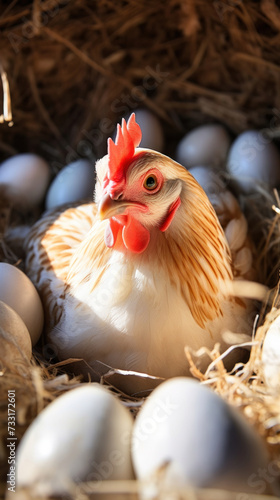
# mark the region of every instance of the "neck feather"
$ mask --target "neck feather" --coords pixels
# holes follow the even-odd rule
[[[228,297],[230,285],[233,279],[230,253],[223,230],[221,227],[215,212],[205,193],[191,176],[181,194],[182,203],[170,227],[165,233],[157,234],[155,244],[150,246],[151,253],[153,246],[161,265],[166,267],[171,281],[175,286],[179,286],[180,291],[197,323],[202,327],[208,322],[222,315],[221,305],[222,299]]]

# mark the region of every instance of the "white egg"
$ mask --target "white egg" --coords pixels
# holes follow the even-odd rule
[[[221,167],[226,160],[231,141],[229,134],[224,127],[218,124],[211,124],[197,127],[185,135],[178,144],[176,152],[176,159],[179,163],[188,168],[200,165],[216,167]]]
[[[44,319],[43,308],[39,295],[33,284],[27,276],[20,270],[14,266],[6,263],[0,262],[0,300],[4,302],[14,309],[24,322],[28,330],[31,337],[32,345],[36,344],[42,332]]]
[[[164,145],[164,137],[162,128],[160,120],[150,111],[146,109],[137,109],[134,111],[136,120],[140,127],[142,132],[142,139],[139,147],[151,149],[157,151],[162,152]]]
[[[66,491],[71,484],[86,481],[95,481],[98,485],[102,480],[133,479],[133,473],[130,449],[133,419],[130,413],[115,396],[103,387],[97,384],[86,384],[59,397],[40,413],[25,433],[17,451],[17,487],[26,486],[35,486],[48,492],[48,494]]]
[[[5,186],[5,191],[14,205],[29,209],[38,205],[42,202],[49,184],[51,174],[49,166],[45,160],[37,155],[25,153],[13,156],[5,161],[0,165],[0,186]]]
[[[169,485],[214,488],[254,493],[253,485],[256,473],[260,468],[267,466],[267,457],[264,445],[258,435],[237,410],[231,407],[221,398],[210,389],[196,381],[186,378],[174,378],[160,385],[146,401],[136,418],[132,438],[132,454],[134,467],[137,478],[141,480],[147,480],[159,473],[165,483]]]
[[[150,111],[147,109],[141,108],[133,111],[135,114],[135,118],[141,129],[142,134],[142,138],[139,147],[144,148],[151,149],[157,151],[162,152],[164,148],[164,136],[163,131],[160,120]],[[125,115],[125,119],[127,122],[131,114]],[[112,137],[115,142],[116,137],[116,129]]]
[[[95,168],[93,164],[87,160],[80,159],[64,167],[57,175],[53,181],[47,193],[46,202],[46,208],[49,209],[69,203],[87,199],[93,199],[93,195],[95,186]]]
[[[30,361],[32,353],[32,347],[30,335],[25,324],[18,314],[9,306],[7,304],[0,300],[0,335],[1,351],[0,353],[2,361],[5,365],[5,361],[16,363],[22,361],[22,357],[29,361]]]
[[[225,185],[223,181],[219,176],[217,172],[213,171],[211,168],[202,166],[197,166],[189,169],[189,171],[201,186],[208,196],[210,195],[217,194],[221,192],[221,190],[225,190]]]
[[[237,185],[246,192],[253,191],[257,181],[265,184],[269,187],[275,188],[280,182],[280,156],[277,148],[273,142],[269,139],[260,131],[248,130],[237,137],[230,149],[227,161],[227,168]]]
[[[230,194],[227,190],[224,182],[220,176],[217,170],[214,171],[212,167],[197,166],[189,169],[189,171],[197,181],[206,193],[210,201],[219,217],[221,224],[223,219],[222,215],[225,211],[224,196],[230,196]]]
[[[280,386],[280,314],[272,323],[268,329],[264,341],[262,351],[262,356],[263,372],[265,381],[267,385],[278,390],[279,392]]]

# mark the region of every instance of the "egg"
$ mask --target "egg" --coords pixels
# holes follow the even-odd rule
[[[258,470],[267,466],[267,455],[263,444],[259,436],[238,411],[230,406],[220,397],[207,387],[194,380],[186,378],[175,378],[162,383],[151,395],[146,401],[137,416],[132,437],[132,454],[134,467],[137,478],[141,480],[147,480],[159,474],[165,485],[188,486],[202,488],[213,488],[254,493],[254,480],[258,484],[256,479]]]
[[[17,450],[17,487],[32,486],[45,490],[48,494],[65,492],[73,483],[93,481],[98,485],[103,480],[133,479],[133,473],[130,449],[130,443],[133,419],[130,413],[115,396],[102,386],[92,383],[76,388],[60,396],[44,409],[32,423],[26,432]]]
[[[15,363],[22,361],[22,357],[29,361],[30,361],[32,353],[32,347],[30,335],[25,324],[18,314],[10,307],[7,304],[0,300],[0,326],[1,360],[5,365],[5,361]]]
[[[15,206],[30,209],[40,204],[43,200],[50,181],[51,172],[48,164],[44,159],[34,154],[25,153],[11,157],[3,162],[0,166],[0,186],[5,186],[5,192]]]
[[[230,149],[227,161],[227,168],[236,184],[246,193],[253,191],[257,182],[264,183],[269,187],[274,188],[280,183],[280,156],[277,148],[273,142],[269,139],[260,131],[248,130],[237,137]]]
[[[225,189],[225,185],[223,181],[219,176],[217,172],[213,171],[211,168],[202,166],[197,166],[189,169],[189,171],[201,186],[208,196],[219,193]]]
[[[162,152],[164,148],[164,136],[162,126],[160,121],[157,116],[147,109],[141,108],[132,111],[135,113],[135,118],[141,129],[142,134],[142,138],[139,147],[144,148],[151,149],[157,151]],[[124,117],[127,122],[131,114],[128,114]],[[116,138],[116,130],[113,135],[114,142]]]
[[[14,266],[7,263],[0,262],[0,300],[10,306],[21,317],[27,328],[31,337],[32,345],[36,344],[42,332],[44,319],[43,308],[39,295],[33,284],[27,276],[20,270]]]
[[[198,166],[200,165],[216,167],[221,167],[225,163],[228,151],[231,143],[231,139],[226,129],[222,126],[218,124],[210,124],[208,125],[203,125],[193,129],[182,138],[177,147],[175,157],[178,162],[187,168]]]
[[[69,203],[87,199],[93,199],[93,195],[95,186],[95,169],[93,164],[87,160],[81,159],[67,165],[61,170],[54,179],[47,193],[46,200],[46,208],[49,209]]]
[[[277,389],[279,392],[280,386],[280,314],[272,323],[267,330],[262,349],[262,357],[263,373],[266,384],[272,388]]]

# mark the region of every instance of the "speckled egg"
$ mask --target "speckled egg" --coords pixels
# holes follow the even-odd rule
[[[185,135],[178,144],[175,157],[178,162],[187,168],[189,168],[201,165],[205,166],[220,167],[225,163],[227,155],[231,142],[230,136],[227,131],[222,125],[216,124],[210,124],[197,127]]]
[[[17,487],[28,486],[36,488],[49,494],[59,493],[68,491],[74,483],[85,481],[94,481],[97,486],[102,480],[133,479],[133,474],[130,449],[130,443],[133,420],[131,414],[113,394],[103,387],[97,384],[87,384],[63,394],[42,411],[27,430],[19,446],[17,453]]]
[[[136,418],[132,439],[132,455],[136,476],[141,480],[147,480],[159,473],[165,484],[181,486],[185,485],[201,488],[213,488],[254,493],[254,481],[256,477],[256,471],[267,466],[267,456],[263,443],[258,435],[238,411],[229,405],[210,389],[196,381],[186,378],[174,378],[160,385],[146,401]]]
[[[18,314],[25,324],[31,337],[32,345],[36,344],[42,332],[44,319],[43,308],[39,295],[33,284],[27,276],[20,270],[16,267],[7,263],[0,262],[0,300],[10,306]]]
[[[280,182],[280,157],[278,149],[272,141],[261,131],[248,130],[237,137],[230,149],[227,161],[227,168],[236,184],[246,193],[254,190],[256,183],[263,183],[268,187],[274,188],[278,186]]]
[[[30,209],[40,204],[43,200],[50,181],[51,173],[49,166],[45,160],[37,155],[33,154],[25,153],[11,157],[3,162],[0,166],[0,186],[5,187],[5,192],[10,199],[13,205],[18,206],[22,209]]]
[[[47,193],[46,200],[46,208],[49,209],[69,203],[87,199],[92,200],[95,186],[95,171],[94,164],[88,161],[89,160],[80,159],[68,165],[61,170],[54,179]]]

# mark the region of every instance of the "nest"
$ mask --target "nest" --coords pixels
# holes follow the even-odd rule
[[[248,1],[170,0],[166,1],[128,0],[120,2],[105,0],[94,2],[87,0],[16,0],[0,4],[1,39],[0,44],[3,97],[0,101],[3,111],[0,121],[0,160],[20,152],[36,152],[48,160],[54,176],[66,164],[81,157],[93,161],[105,153],[107,140],[121,116],[143,106],[147,107],[161,119],[166,137],[166,154],[173,155],[176,144],[187,131],[201,124],[219,122],[233,135],[252,128],[262,130],[277,143],[280,136],[280,94],[279,88],[280,10],[275,0]],[[265,384],[260,363],[262,343],[268,326],[277,313],[278,295],[277,289],[267,307],[270,313],[254,333],[249,361],[230,374],[225,369],[217,346],[209,356],[209,369],[204,374],[195,369],[193,353],[185,353],[196,378],[209,385],[231,404],[238,407],[266,441],[271,457],[279,459],[280,429],[280,396]],[[81,379],[65,375],[63,366],[49,365],[35,352],[32,364],[19,372],[13,364],[1,359],[0,420],[1,449],[0,454],[4,464],[0,471],[3,491],[6,484],[7,467],[4,448],[7,426],[6,403],[8,389],[16,388],[18,401],[17,431],[19,439],[37,414],[54,398],[81,383]],[[262,281],[272,287],[277,286],[280,248],[279,205],[278,195],[261,190],[252,196],[242,199],[253,229],[253,238],[258,244],[258,259],[263,271]],[[6,228],[38,220],[41,210],[23,215],[15,211],[3,191],[0,195],[0,260],[24,267],[21,248],[12,249],[5,238]],[[134,411],[142,405],[142,400],[117,395]],[[138,493],[136,484],[124,486],[121,498]],[[211,499],[213,493],[197,492],[197,498]]]
[[[119,117],[143,104],[162,118],[170,141],[198,124],[219,120],[235,134],[249,128],[268,129],[273,138],[279,136],[280,101],[279,88],[279,10],[275,2],[271,0],[241,2],[168,0],[164,6],[157,0],[150,4],[146,0],[117,2],[101,0],[93,5],[85,0],[35,0],[22,2],[13,2],[2,8],[0,23],[3,36],[0,43],[3,70],[7,73],[12,98],[14,127],[1,127],[0,140],[1,156],[22,151],[35,151],[46,157],[55,169],[77,156],[104,155],[107,136],[112,132]]]

